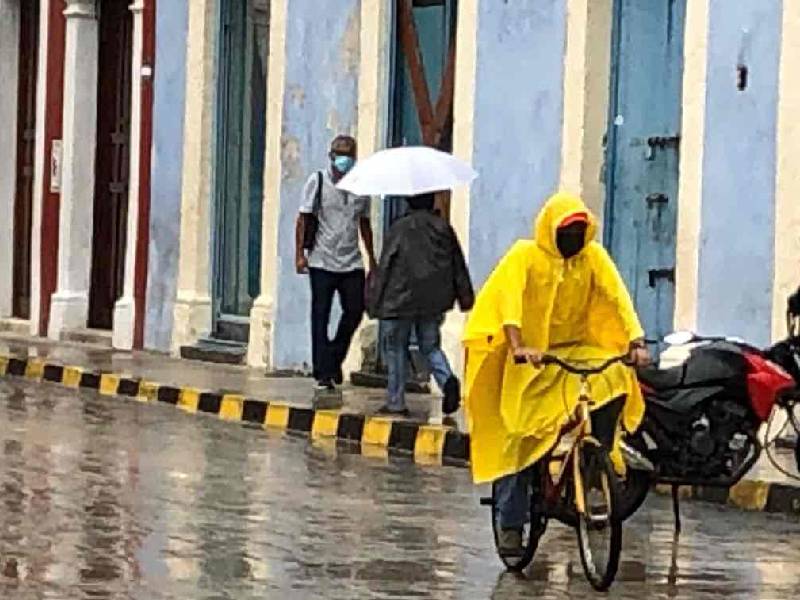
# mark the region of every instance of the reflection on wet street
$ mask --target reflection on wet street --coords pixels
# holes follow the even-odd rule
[[[553,524],[526,579],[503,573],[492,549],[487,509],[480,507],[466,470],[440,467],[425,469],[404,460],[367,458],[301,439],[269,434],[162,406],[146,405],[43,385],[3,381],[0,392],[0,599],[102,599],[399,598],[586,598],[595,596],[583,578],[573,532]],[[609,597],[622,599],[701,598],[784,599],[800,594],[800,522],[788,518],[730,511],[703,504],[684,503],[684,532],[675,546],[668,500],[653,496],[627,528],[620,576]]]

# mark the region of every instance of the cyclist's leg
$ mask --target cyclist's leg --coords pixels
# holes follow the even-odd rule
[[[601,407],[591,413],[593,435],[606,449],[611,450],[614,442],[614,438],[625,402],[627,396],[623,395],[613,399]]]
[[[529,484],[531,476],[531,470],[527,469],[521,472],[501,478],[495,482],[497,510],[500,528],[504,530],[517,530],[522,529],[528,519],[530,506],[529,489]]]

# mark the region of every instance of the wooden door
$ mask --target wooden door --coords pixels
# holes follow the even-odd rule
[[[88,326],[103,329],[112,329],[114,305],[123,293],[126,242],[130,151],[132,32],[132,20],[128,0],[105,0],[100,4],[99,35],[97,144],[96,157],[92,268]]]
[[[678,179],[682,89],[685,0],[616,0],[612,56],[612,78],[608,132],[606,183],[607,191],[606,242],[631,292],[648,336],[660,337],[672,330],[674,309]]]
[[[220,9],[218,60],[215,193],[214,268],[214,329],[216,337],[225,337],[227,322],[246,323],[253,302],[260,292],[260,276],[262,227],[263,187],[266,141],[266,91],[269,39],[269,24],[270,6],[268,0],[221,0]]]
[[[34,165],[36,124],[36,93],[39,25],[39,0],[31,0],[20,2],[19,76],[17,96],[18,100],[17,129],[17,162],[14,213],[13,288],[12,314],[15,318],[30,319],[31,279],[31,243]]]

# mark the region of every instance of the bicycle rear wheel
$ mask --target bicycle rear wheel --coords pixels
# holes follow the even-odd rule
[[[590,443],[583,443],[578,452],[579,467],[583,485],[582,496],[585,509],[584,514],[578,515],[577,533],[580,555],[585,574],[592,587],[599,591],[606,591],[613,582],[618,570],[622,539],[622,522],[619,511],[620,492],[618,479],[606,450]]]
[[[528,483],[528,491],[530,502],[529,520],[522,529],[522,547],[519,556],[509,556],[502,553],[500,543],[501,530],[499,524],[496,483],[492,483],[492,527],[495,546],[501,561],[510,572],[521,572],[532,562],[540,541],[546,530],[547,524],[546,516],[537,508],[538,500],[533,492],[532,486]]]

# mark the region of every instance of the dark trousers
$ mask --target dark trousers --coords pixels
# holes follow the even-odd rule
[[[312,312],[311,316],[312,334],[313,377],[319,381],[331,380],[337,377],[348,352],[353,336],[363,317],[364,311],[364,298],[365,276],[364,269],[343,273],[338,273],[320,269],[309,269],[312,295]],[[336,334],[331,341],[328,333],[334,293],[338,293],[342,312]]]

